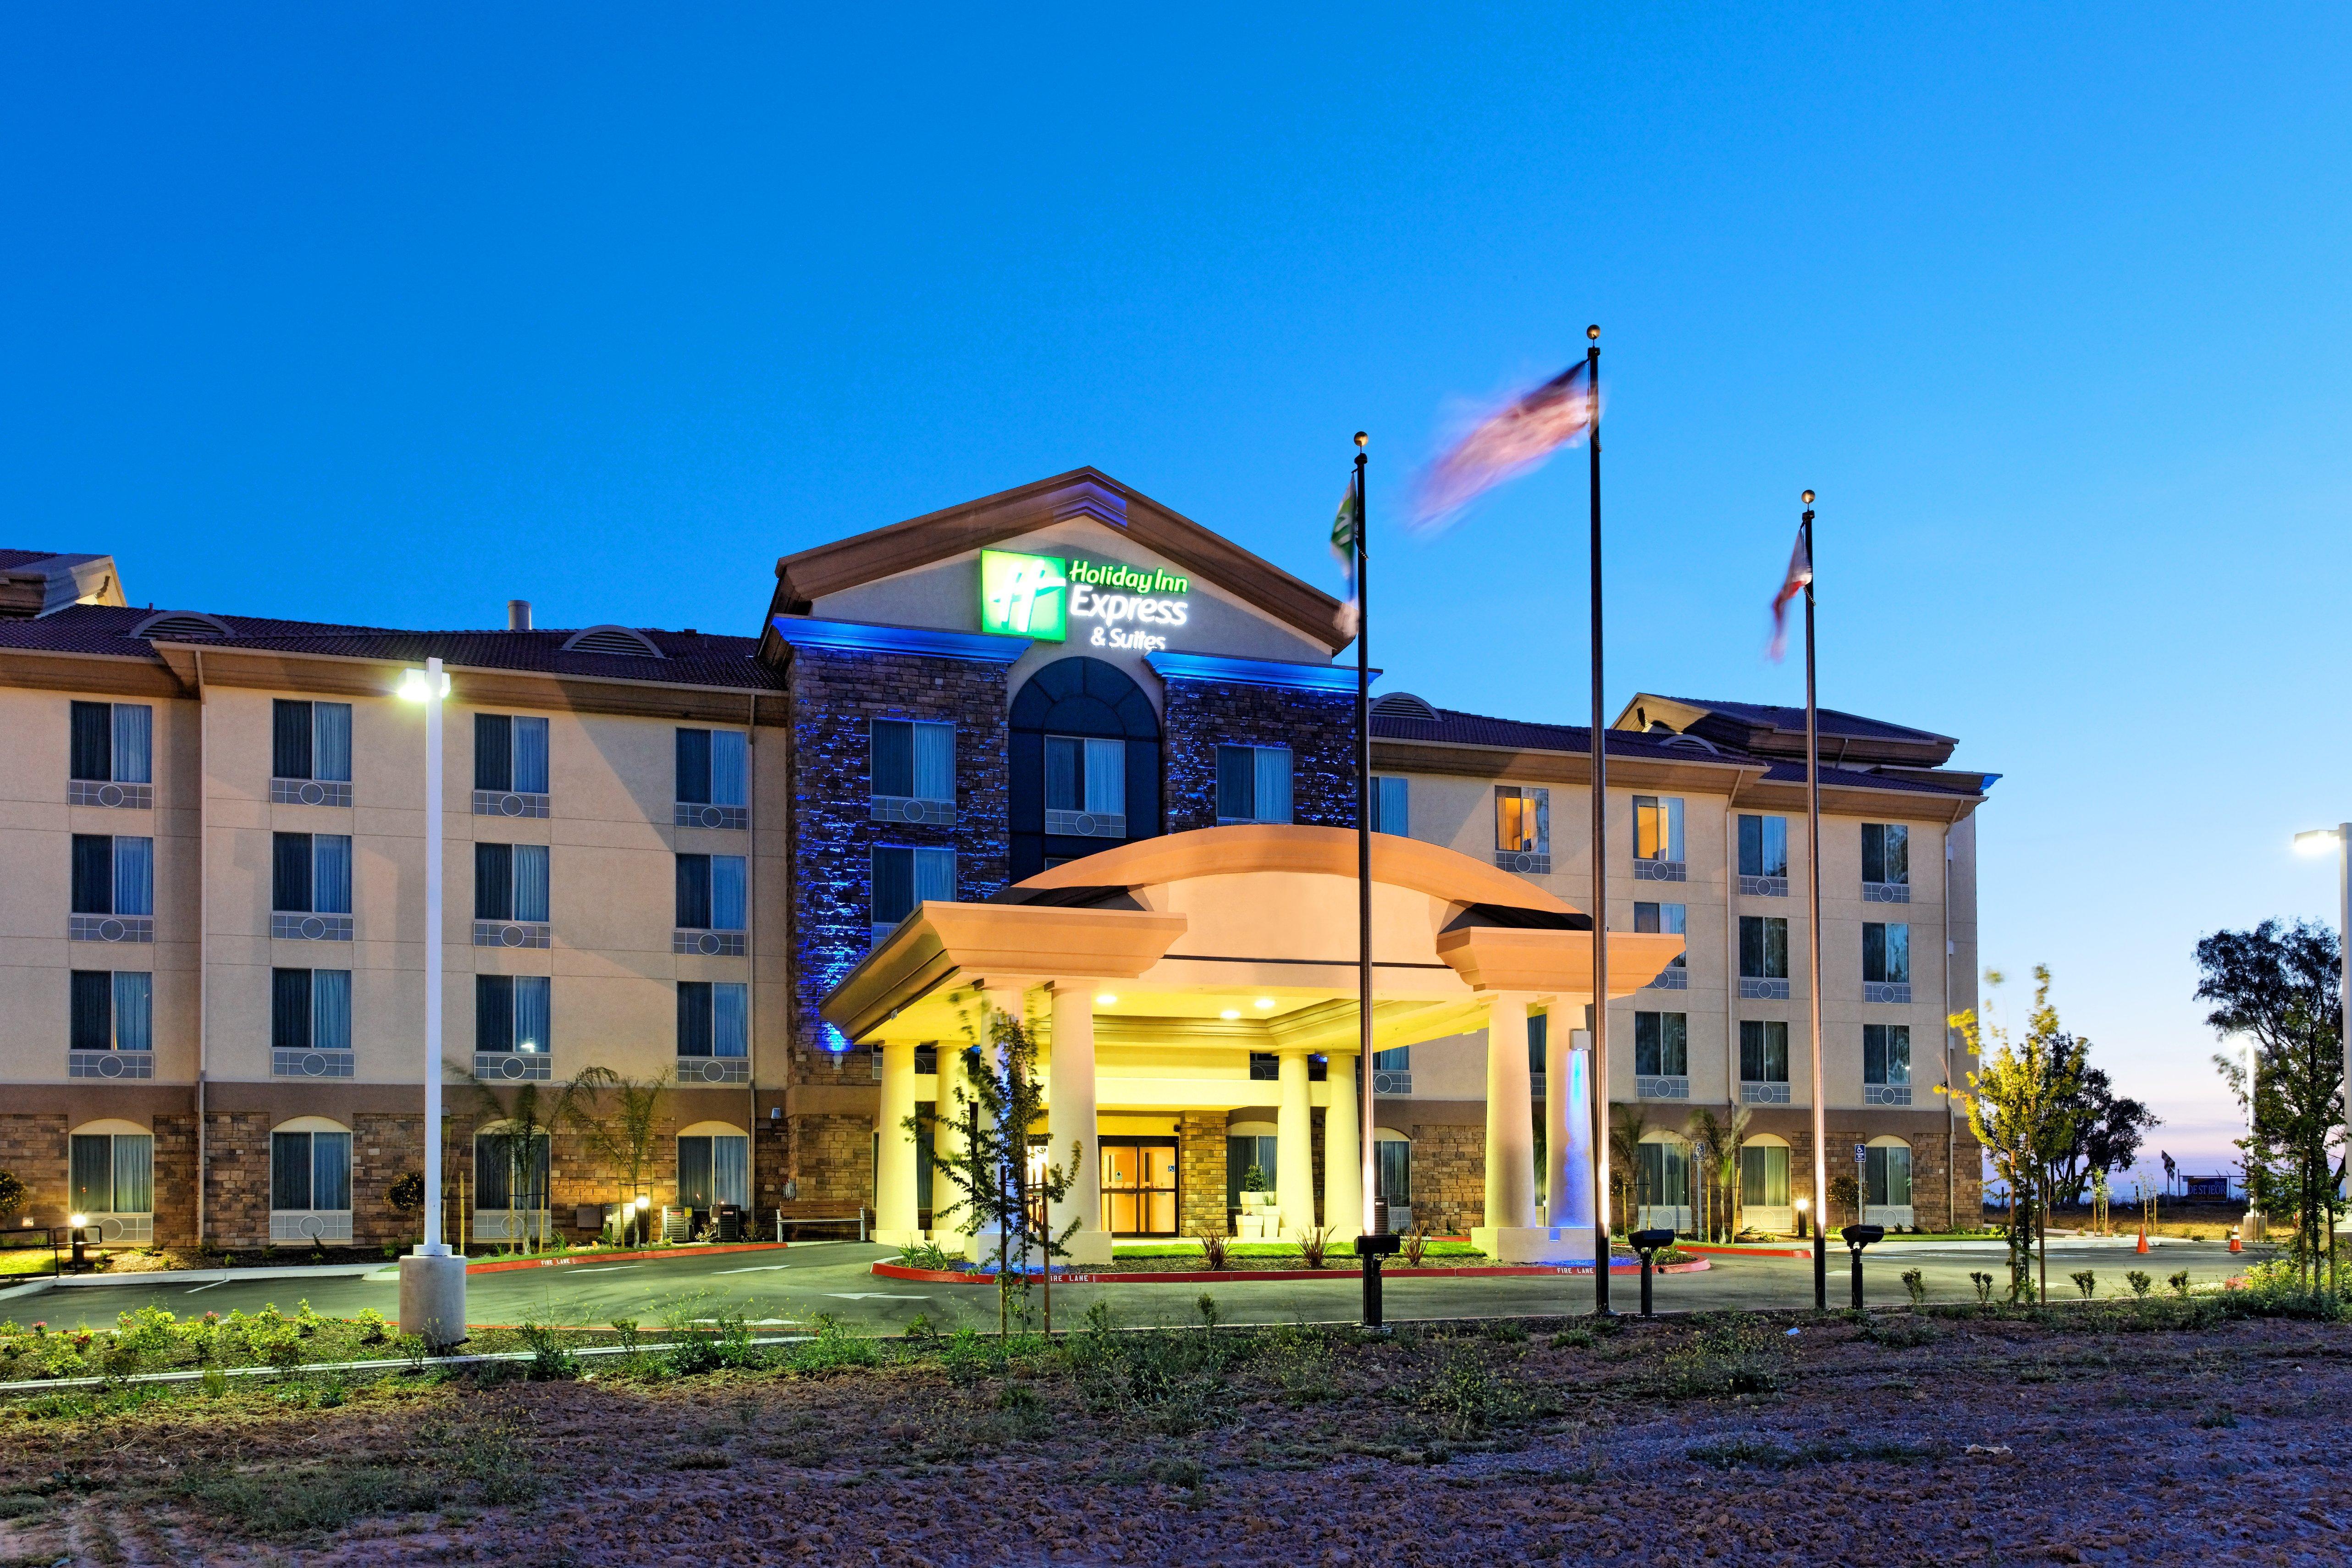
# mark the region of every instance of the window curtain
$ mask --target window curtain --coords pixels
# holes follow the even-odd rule
[[[728,731],[710,731],[709,782],[711,805],[748,806],[748,740],[744,733]]]
[[[1409,1045],[1375,1051],[1372,1063],[1377,1071],[1410,1071],[1412,1067],[1412,1048]]]
[[[748,1055],[748,985],[738,983],[721,983],[711,985],[709,1052],[720,1058],[741,1058]]]
[[[710,858],[711,907],[711,930],[737,931],[747,930],[748,907],[747,891],[748,858],[740,856],[714,856]]]
[[[320,1050],[351,1050],[351,972],[343,970],[319,970],[311,973],[311,1046]]]
[[[84,1214],[114,1212],[112,1187],[113,1162],[110,1135],[77,1134],[71,1138],[69,1153],[71,1202],[74,1212]]]
[[[306,1132],[272,1132],[271,1208],[280,1211],[302,1211],[311,1209],[311,1144],[312,1134]]]
[[[513,920],[543,923],[550,919],[550,848],[543,845],[516,845],[512,847],[513,889]]]
[[[79,914],[112,914],[114,840],[107,836],[74,834],[70,843],[70,912]]]
[[[512,758],[512,721],[505,715],[476,714],[474,724],[475,755],[475,789],[503,792],[514,789]]]
[[[1686,1153],[1681,1145],[1663,1142],[1647,1142],[1640,1145],[1641,1204],[1678,1208],[1688,1204]]]
[[[712,984],[706,982],[680,981],[677,988],[677,1054],[683,1058],[704,1058],[712,1055]]]
[[[711,1205],[713,1159],[713,1139],[706,1136],[688,1136],[677,1139],[679,1205],[690,1209],[709,1209]]]
[[[110,708],[109,704],[74,701],[69,709],[69,775],[72,779],[105,783],[112,778]]]
[[[711,804],[711,732],[707,730],[680,728],[675,731],[675,800],[680,803],[693,805]]]
[[[153,1210],[152,1189],[152,1137],[148,1135],[118,1134],[112,1138],[112,1212],[120,1214],[152,1214]]]
[[[299,969],[276,969],[272,976],[272,1046],[274,1049],[304,1050],[311,1048],[313,1023],[311,991],[312,971]]]
[[[313,704],[314,718],[313,777],[321,781],[350,782],[352,778],[352,705],[345,703],[321,702]]]
[[[1084,811],[1097,815],[1123,816],[1126,810],[1125,742],[1114,739],[1087,739],[1084,743]]]
[[[711,1188],[713,1205],[730,1204],[749,1208],[749,1138],[738,1136],[715,1136],[709,1140],[711,1151]]]
[[[312,1142],[312,1164],[311,1207],[318,1210],[336,1211],[351,1209],[350,1186],[351,1134],[347,1132],[317,1132],[310,1135]]]
[[[512,721],[512,762],[513,789],[520,793],[545,794],[549,792],[549,727],[547,719],[518,717]]]
[[[1911,1149],[1902,1145],[1868,1147],[1864,1156],[1865,1203],[1874,1206],[1909,1206],[1912,1202]]]
[[[1396,776],[1383,776],[1376,780],[1372,801],[1372,826],[1374,831],[1398,836],[1410,836],[1409,778]]]
[[[1394,1205],[1406,1206],[1412,1204],[1411,1161],[1411,1142],[1401,1139],[1381,1139],[1376,1143],[1376,1196]]]
[[[955,852],[948,849],[925,848],[914,851],[914,890],[917,900],[953,901],[956,896],[955,879]]]
[[[1741,1151],[1741,1200],[1745,1205],[1767,1207],[1787,1206],[1790,1203],[1790,1152],[1786,1147],[1766,1145],[1747,1147]]]
[[[954,763],[955,729],[950,725],[929,723],[913,724],[912,771],[913,797],[926,801],[952,802],[956,799]]]
[[[288,912],[309,912],[311,909],[313,847],[310,834],[279,833],[273,835],[273,910]]]
[[[314,835],[313,909],[315,912],[347,914],[352,912],[352,873],[351,837],[343,835]]]
[[[112,977],[108,972],[75,971],[69,973],[69,1049],[76,1051],[103,1051],[112,1048]]]
[[[152,915],[153,911],[153,840],[149,837],[115,837],[113,852],[113,913],[120,915]]]
[[[477,998],[476,1048],[477,1052],[510,1052],[514,1045],[514,979],[509,976],[478,975],[476,981]]]
[[[1255,819],[1261,822],[1287,824],[1292,820],[1291,773],[1291,754],[1286,747],[1256,748],[1255,761]]]
[[[152,708],[146,705],[117,704],[112,706],[112,776],[117,783],[152,783]]]
[[[689,930],[709,929],[711,923],[711,858],[708,855],[682,853],[676,857],[676,922],[677,927]],[[882,851],[877,851],[877,863]]]
[[[871,853],[870,911],[873,925],[885,928],[894,926],[911,910],[916,897],[912,849],[877,846]]]
[[[474,847],[475,873],[474,918],[478,921],[503,921],[512,919],[513,879],[513,845],[478,841]]]
[[[1247,821],[1255,816],[1254,798],[1254,763],[1250,747],[1221,746],[1217,747],[1217,816],[1223,821]]]
[[[551,980],[545,976],[517,976],[513,984],[514,1050],[521,1053],[547,1053],[551,1048]]]
[[[1051,810],[1077,810],[1082,808],[1082,764],[1085,752],[1083,741],[1075,737],[1046,736],[1044,744],[1045,805]]]
[[[312,777],[314,725],[311,702],[279,699],[272,701],[273,776],[289,779],[309,779]]]
[[[1908,935],[1910,930],[1906,922],[1885,926],[1885,980],[1890,983],[1907,984],[1910,978]]]
[[[145,972],[116,972],[112,978],[114,1049],[131,1051],[152,1051],[152,973]]]

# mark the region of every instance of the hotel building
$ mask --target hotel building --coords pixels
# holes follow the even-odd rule
[[[759,637],[593,626],[434,633],[131,606],[111,557],[0,552],[0,1163],[27,1185],[26,1224],[86,1214],[112,1238],[226,1247],[397,1244],[417,1228],[389,1194],[422,1161],[425,747],[421,710],[394,695],[404,671],[438,656],[452,678],[445,764],[445,1171],[452,1228],[498,1237],[543,1196],[560,1230],[635,1189],[677,1208],[824,1218],[866,1210],[887,1237],[943,1233],[945,1185],[905,1120],[953,1099],[982,1002],[1024,1014],[1040,1034],[1054,1110],[1036,1137],[1083,1151],[1071,1208],[1092,1237],[1351,1226],[1360,1197],[1356,1092],[1353,681],[1329,597],[1101,473],[1085,469],[785,557]],[[1575,1173],[1588,1152],[1559,1082],[1581,1079],[1591,985],[1589,731],[1458,713],[1389,689],[1374,712],[1378,1180],[1396,1222],[1534,1236],[1590,1208]],[[1785,1230],[1810,1168],[1801,713],[1642,694],[1610,729],[1610,1100],[1633,1143],[1644,1219],[1692,1223],[1691,1112],[1751,1113],[1734,1187],[1751,1226]],[[1954,742],[1921,730],[1823,713],[1822,1015],[1830,1150],[1874,1220],[1934,1226],[1977,1213],[1979,1154],[1935,1089],[1968,1069],[1944,1018],[1975,1001],[1974,816],[1992,777],[1946,767]],[[568,1127],[518,1176],[497,1138],[522,1092],[554,1095],[586,1068],[667,1080],[652,1168],[633,1184]]]

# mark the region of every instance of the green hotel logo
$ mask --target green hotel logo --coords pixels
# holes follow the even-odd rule
[[[982,632],[1060,642],[1066,637],[1069,574],[1064,559],[1016,552],[983,550],[981,553],[981,625]]]

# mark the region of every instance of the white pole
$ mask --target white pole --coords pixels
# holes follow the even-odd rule
[[[425,1114],[424,1161],[425,1230],[421,1251],[425,1256],[446,1256],[442,1233],[442,1083],[443,972],[443,665],[438,658],[426,660],[425,738],[425,1050],[424,1071]]]

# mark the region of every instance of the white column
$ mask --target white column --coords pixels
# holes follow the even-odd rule
[[[918,1226],[916,1141],[905,1123],[915,1114],[914,1041],[887,1039],[882,1046],[883,1076],[879,1106],[876,1239],[887,1245],[906,1245],[920,1239]]]
[[[1504,992],[1494,996],[1487,1026],[1486,1124],[1485,1174],[1485,1226],[1491,1228],[1528,1227],[1533,1223],[1533,1113],[1528,1055],[1528,994]]]
[[[1066,1245],[1071,1262],[1108,1263],[1112,1256],[1111,1238],[1101,1224],[1100,1156],[1097,1140],[1097,1074],[1092,1010],[1095,987],[1089,981],[1057,981],[1053,993],[1051,1049],[1047,1068],[1049,1163],[1069,1168],[1072,1181],[1066,1196],[1050,1207],[1049,1223],[1055,1237],[1075,1218],[1081,1223]],[[1078,1146],[1075,1168],[1071,1168],[1073,1143]]]
[[[1304,1049],[1281,1051],[1278,1063],[1277,1149],[1276,1192],[1285,1233],[1294,1238],[1315,1227],[1311,1114],[1307,1052]]]
[[[997,1018],[1000,1014],[1020,1023],[1024,1020],[1025,983],[1016,979],[987,982],[983,988],[985,1008],[981,1023],[981,1038],[975,1070],[993,1074],[1001,1069],[1004,1055],[996,1039]],[[967,1215],[966,1228],[970,1237],[966,1254],[974,1261],[994,1257],[1000,1245],[1000,1226],[983,1222],[977,1225]],[[990,1121],[984,1110],[981,1118],[985,1126]]]
[[[937,1042],[937,1098],[934,1107],[933,1240],[951,1251],[961,1251],[972,1228],[970,1214],[960,1205],[952,1215],[945,1213],[949,1205],[960,1202],[962,1191],[947,1173],[947,1169],[959,1167],[968,1144],[961,1097],[969,1094],[965,1051],[961,1040],[946,1039]]]
[[[1553,1220],[1564,1238],[1572,1235],[1583,1244],[1583,1256],[1590,1258],[1595,1225],[1592,1152],[1592,1060],[1589,1032],[1576,1030],[1571,1037],[1572,1048],[1567,1053],[1568,1091],[1561,1097],[1569,1128],[1565,1143],[1558,1146],[1566,1162],[1565,1188]]]
[[[1555,1230],[1571,1222],[1566,1220],[1573,1152],[1582,1148],[1589,1157],[1590,1127],[1578,1131],[1568,1070],[1572,1053],[1580,1041],[1589,1049],[1589,1033],[1568,1028],[1575,1009],[1570,998],[1554,997],[1551,1004],[1546,1035],[1546,1165],[1544,1189],[1546,1224]],[[1579,1222],[1589,1226],[1591,1216],[1588,1211]],[[1589,1101],[1582,1110],[1589,1120]]]
[[[1364,1230],[1364,1212],[1359,1124],[1362,1108],[1356,1093],[1357,1056],[1332,1054],[1328,1057],[1328,1085],[1329,1090],[1326,1119],[1326,1168],[1323,1215],[1335,1244],[1349,1244]]]

